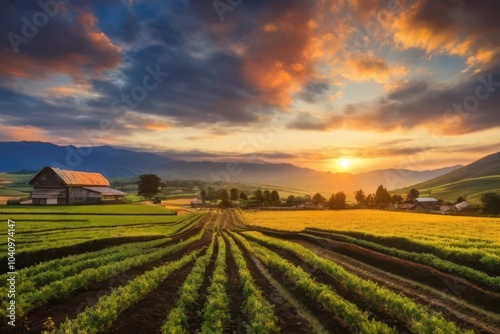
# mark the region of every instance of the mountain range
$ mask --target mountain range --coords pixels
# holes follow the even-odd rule
[[[132,177],[146,173],[154,173],[165,179],[193,179],[273,185],[299,188],[308,191],[329,193],[342,190],[350,197],[353,191],[362,188],[368,193],[374,192],[380,183],[389,189],[406,189],[415,185],[423,189],[432,188],[439,184],[461,180],[462,178],[500,175],[500,153],[487,157],[480,163],[481,169],[476,165],[463,166],[458,165],[432,170],[419,171],[400,169],[382,169],[359,174],[322,172],[285,163],[234,163],[203,161],[188,161],[174,160],[158,154],[113,148],[109,146],[88,147],[60,146],[51,143],[22,141],[23,142],[0,142],[0,172],[13,172],[23,170],[38,170],[46,166],[53,166],[68,169],[99,172],[109,178],[119,178]]]

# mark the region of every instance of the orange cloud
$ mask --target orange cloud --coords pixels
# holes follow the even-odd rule
[[[92,95],[92,85],[85,83],[76,83],[78,84],[63,86],[58,86],[52,87],[45,89],[44,93],[50,96],[59,97],[85,96],[89,96]]]
[[[395,77],[400,77],[408,74],[408,69],[403,66],[398,66],[392,67],[388,66],[382,58],[378,58],[370,53],[360,56],[354,57],[347,60],[346,64],[349,70],[346,75],[350,80],[359,81],[373,80],[379,83],[386,83],[391,79]]]
[[[261,18],[266,21],[264,29],[255,31],[249,36],[246,56],[242,70],[243,74],[247,81],[259,90],[262,100],[268,104],[280,106],[285,109],[292,100],[291,96],[299,91],[300,87],[314,72],[313,65],[311,61],[311,53],[305,53],[310,44],[315,33],[314,24],[310,24],[310,20],[313,15],[312,9],[305,4],[297,2],[292,6],[285,8],[280,12],[267,13],[263,16],[269,15],[272,19]]]
[[[22,52],[15,54],[9,50],[0,50],[0,74],[15,78],[43,79],[53,74],[66,74],[78,80],[88,77],[89,72],[94,75],[100,75],[103,71],[116,67],[121,61],[121,49],[110,41],[108,37],[98,29],[95,16],[91,13],[83,13],[78,15],[68,34],[78,34],[67,37],[72,39],[69,46],[58,44],[50,45],[53,41],[46,41],[45,47],[51,49],[52,55],[48,56],[34,52]],[[42,42],[35,39],[44,39],[41,31],[30,43]]]
[[[2,125],[2,132],[1,136],[4,140],[23,141],[21,140],[32,141],[50,141],[49,138],[44,131],[39,128],[31,126],[10,126]]]
[[[495,14],[500,10],[500,3],[496,1],[478,1],[474,2],[454,1],[448,2],[428,0],[420,0],[410,9],[405,11],[395,19],[392,26],[394,32],[394,40],[398,46],[404,49],[417,48],[424,50],[430,55],[437,53],[443,53],[467,57],[467,65],[471,67],[486,64],[492,64],[497,61],[500,50],[498,43],[498,34],[499,30],[498,19]]]
[[[149,130],[154,131],[163,131],[168,130],[172,128],[172,125],[168,124],[161,124],[155,123],[151,123],[149,124],[145,124],[144,127]]]

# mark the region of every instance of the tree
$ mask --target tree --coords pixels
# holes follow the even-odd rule
[[[500,214],[500,195],[497,194],[493,192],[489,192],[491,193],[486,193],[482,195],[481,200],[483,207],[483,212],[485,213],[497,215]]]
[[[270,194],[271,201],[273,206],[279,206],[281,204],[280,197],[279,193],[275,190],[273,190]]]
[[[458,204],[467,201],[465,200],[467,199],[462,196],[461,196],[456,200],[456,204]]]
[[[402,202],[402,197],[399,195],[394,194],[393,196],[392,194],[392,198],[391,202],[395,204],[398,203],[398,204]]]
[[[230,191],[230,199],[233,201],[237,201],[239,197],[239,192],[237,188],[231,188]]]
[[[312,203],[315,205],[319,205],[325,202],[326,200],[320,193],[316,193],[312,198]]]
[[[381,208],[385,207],[390,203],[392,199],[390,194],[387,190],[387,189],[381,185],[377,188],[374,199],[374,203],[376,207]]]
[[[215,202],[217,198],[217,194],[215,193],[215,189],[213,187],[209,186],[207,189],[205,197],[207,201],[211,202]]]
[[[254,192],[254,193],[256,200],[260,202],[260,203],[264,203],[265,202],[265,198],[263,193],[262,190],[259,189]]]
[[[332,193],[332,194],[329,199],[328,202],[328,208],[330,209],[334,209],[336,208],[336,204],[335,193]]]
[[[373,208],[374,204],[374,195],[372,194],[368,194],[370,195],[367,195],[366,199],[366,203],[367,207],[372,208]]]
[[[157,195],[152,199],[152,203],[155,204],[161,204],[162,200],[164,199],[163,196],[159,195]]]
[[[230,207],[231,205],[231,203],[229,199],[230,198],[227,190],[225,189],[220,189],[219,192],[219,197],[221,200],[219,206],[224,207]]]
[[[264,199],[264,205],[266,206],[270,206],[272,203],[271,197],[270,193],[271,194],[269,190],[265,190],[263,193]]]
[[[357,190],[359,191],[355,191],[355,198],[358,204],[362,206],[366,204],[366,196],[363,190],[361,189]]]
[[[412,188],[408,193],[407,195],[407,199],[408,201],[412,201],[417,198],[419,197],[420,193],[417,189]]]
[[[203,204],[204,202],[205,204],[206,196],[206,192],[205,190],[201,190],[200,193],[200,198]]]
[[[161,181],[160,177],[154,174],[144,174],[139,176],[139,181],[137,182],[138,186],[138,195],[149,197],[151,197],[159,193],[159,189]]]
[[[248,200],[248,196],[245,192],[241,192],[240,195],[240,199],[244,200]]]
[[[295,203],[295,196],[293,195],[289,195],[286,201],[286,205],[289,206],[293,206]]]
[[[346,205],[346,196],[344,192],[342,191],[335,193],[335,208],[338,209],[345,209]]]

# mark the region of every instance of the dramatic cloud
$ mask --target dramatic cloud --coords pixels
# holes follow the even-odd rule
[[[53,74],[66,74],[77,79],[84,78],[93,75],[100,75],[105,70],[114,68],[120,63],[121,51],[97,26],[97,20],[93,13],[75,9],[69,13],[69,7],[59,6],[52,18],[37,2],[29,2],[24,4],[8,5],[0,12],[1,31],[5,33],[5,38],[0,39],[0,75],[16,78],[44,79]]]
[[[411,10],[403,12],[394,23],[394,28],[396,32],[394,36],[395,41],[405,48],[420,48],[430,54],[443,53],[455,54],[467,57],[470,65],[482,65],[491,66],[493,62],[498,64],[500,47],[498,43],[498,33],[500,26],[497,14],[500,9],[500,3],[494,0],[476,1],[460,1],[450,0],[444,1],[422,0],[415,3]]]
[[[383,59],[375,57],[372,53],[361,55],[357,55],[348,60],[347,63],[349,70],[348,74],[350,79],[358,81],[371,80],[381,83],[387,83],[390,79],[406,75],[409,71],[403,66],[389,67]]]
[[[409,129],[421,127],[438,131],[443,134],[460,134],[483,130],[500,125],[500,115],[497,111],[500,104],[500,71],[488,73],[481,73],[466,82],[451,87],[438,84],[433,85],[423,82],[411,82],[404,86],[373,102],[347,105],[342,113],[320,116],[309,113],[299,114],[296,119],[289,124],[289,128],[311,130],[329,130],[341,128],[357,130],[388,131],[400,129]]]
[[[278,161],[301,159],[323,159],[319,153],[309,154],[302,148],[290,156],[278,156],[290,143],[313,146],[331,140],[339,141],[339,148],[352,140],[336,133],[349,134],[366,139],[366,132],[380,137],[385,147],[379,150],[327,150],[324,159],[350,154],[368,157],[373,151],[382,156],[412,154],[411,149],[401,148],[395,138],[405,131],[405,138],[434,132],[463,138],[467,135],[500,127],[500,45],[498,41],[500,22],[496,17],[500,5],[499,1],[425,0],[376,1],[344,0],[299,0],[230,2],[222,9],[205,0],[174,0],[165,2],[109,0],[73,0],[57,7],[44,6],[51,1],[9,1],[2,5],[0,16],[0,119],[4,138],[16,140],[22,137],[60,142],[75,138],[86,141],[87,132],[94,133],[91,144],[112,143],[136,147],[143,145],[160,150],[174,147],[179,157],[202,157],[202,151],[231,153],[247,133],[257,134],[270,125],[277,133],[275,141],[262,145],[265,152],[259,159]],[[476,145],[484,145],[486,138],[474,140]],[[113,129],[101,130],[109,122]],[[191,153],[193,145],[200,151]]]

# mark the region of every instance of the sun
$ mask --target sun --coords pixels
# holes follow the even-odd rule
[[[338,161],[338,162],[341,168],[343,169],[347,169],[351,164],[350,160],[345,158],[343,158]]]

